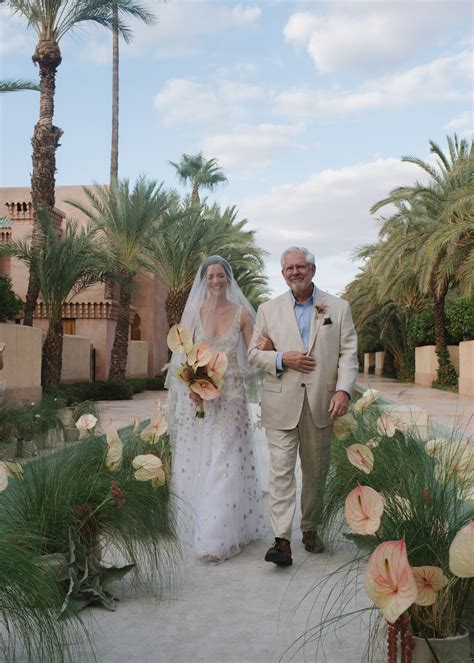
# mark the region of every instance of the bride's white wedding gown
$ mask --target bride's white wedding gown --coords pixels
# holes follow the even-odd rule
[[[262,493],[258,475],[253,430],[242,377],[237,361],[237,353],[239,341],[241,308],[237,307],[231,326],[222,337],[208,336],[198,318],[194,336],[194,342],[206,341],[213,349],[225,351],[229,360],[220,396],[216,400],[204,402],[204,419],[196,418],[196,408],[190,399],[186,388],[180,390],[177,403],[176,416],[177,423],[173,443],[173,468],[172,489],[177,498],[179,532],[186,542],[193,546],[196,555],[201,558],[210,557],[225,559],[238,553],[241,546],[264,535]]]

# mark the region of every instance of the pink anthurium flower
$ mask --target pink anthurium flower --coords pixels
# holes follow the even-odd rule
[[[441,568],[433,566],[422,566],[420,567],[412,567],[412,569],[416,584],[418,593],[415,603],[421,606],[428,606],[433,604],[437,598],[437,592],[447,585],[448,581]]]
[[[167,343],[170,350],[177,354],[186,354],[191,351],[193,345],[191,333],[181,324],[175,324],[170,329],[167,336]]]
[[[6,467],[4,463],[0,461],[0,492],[1,492],[5,491],[8,486],[8,472]]]
[[[214,377],[222,379],[224,375],[228,365],[228,361],[226,353],[222,351],[218,352],[214,352],[210,361],[207,367],[207,373],[210,378],[214,379]]]
[[[187,359],[188,364],[195,369],[204,366],[209,363],[212,357],[212,351],[208,343],[202,342],[197,344],[193,345],[192,349],[188,352]]]
[[[212,400],[218,397],[220,393],[219,389],[215,387],[212,383],[207,380],[200,379],[193,382],[190,386],[191,390],[195,393],[199,395],[203,400],[207,401]]]
[[[348,457],[349,462],[357,468],[368,474],[373,470],[374,458],[372,451],[367,446],[360,444],[353,444],[346,448],[346,452]]]
[[[455,576],[463,578],[469,578],[474,577],[474,520],[471,520],[470,523],[457,532],[449,548],[449,569]]]
[[[141,434],[141,438],[146,442],[152,443],[165,433],[167,429],[167,424],[166,415],[164,410],[160,409],[152,420],[143,430]]]
[[[376,425],[378,433],[382,436],[385,436],[390,438],[394,436],[396,431],[395,421],[388,415],[383,415],[378,418]]]
[[[123,444],[116,430],[112,429],[107,434],[106,439],[107,443],[106,466],[110,471],[114,471],[118,469],[121,463],[123,450]]]
[[[153,487],[159,487],[165,483],[165,475],[161,459],[152,454],[146,454],[142,455],[139,455],[134,458],[132,462],[133,468],[136,470],[134,476],[137,481],[151,481]]]
[[[405,542],[402,538],[398,541],[388,541],[381,544],[375,549],[369,560],[365,576],[365,587],[370,598],[381,611],[387,621],[393,623],[414,603],[417,597],[417,587],[412,570],[408,561]]]
[[[372,535],[379,529],[381,517],[384,509],[384,499],[379,493],[369,486],[361,486],[359,485],[347,495],[345,502],[345,513],[346,519],[351,528],[357,533],[363,535]]]

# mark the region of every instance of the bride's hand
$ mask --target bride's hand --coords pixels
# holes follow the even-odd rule
[[[270,351],[275,349],[272,341],[268,338],[266,336],[260,335],[257,340],[257,348],[260,350],[266,351]]]
[[[190,398],[195,405],[198,406],[202,405],[203,401],[203,400],[199,395],[192,391],[190,391],[189,394]]]

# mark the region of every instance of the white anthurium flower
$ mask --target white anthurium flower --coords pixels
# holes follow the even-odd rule
[[[471,520],[467,525],[457,532],[449,548],[449,569],[455,576],[463,578],[470,578],[474,577],[474,520]]]
[[[357,422],[352,413],[348,412],[344,415],[339,417],[334,421],[333,428],[333,435],[336,440],[344,440],[348,438],[357,428]]]
[[[116,430],[112,429],[107,434],[107,444],[106,467],[111,471],[117,470],[120,466],[122,458],[123,448],[123,444]]]
[[[355,412],[361,412],[377,400],[380,396],[380,391],[373,389],[368,389],[363,393],[362,397],[355,402],[354,407]]]
[[[135,479],[139,481],[151,481],[153,487],[159,487],[165,483],[165,475],[161,459],[153,454],[145,454],[143,455],[139,455],[134,458],[132,462],[133,467],[135,470]]]
[[[0,492],[1,492],[5,491],[8,486],[8,472],[6,467],[4,463],[0,461]]]
[[[98,420],[94,415],[90,414],[82,414],[78,419],[75,424],[78,429],[82,431],[89,431],[93,430]]]

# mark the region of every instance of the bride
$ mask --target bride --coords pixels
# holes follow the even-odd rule
[[[230,264],[220,256],[211,256],[202,263],[197,273],[180,323],[192,332],[194,342],[207,342],[213,350],[225,351],[229,361],[220,395],[217,399],[204,402],[175,377],[171,369],[168,373],[168,416],[173,455],[172,492],[177,496],[178,522],[187,542],[191,544],[198,558],[210,561],[221,561],[239,553],[241,546],[264,535],[263,507],[258,475],[253,431],[243,379],[249,370],[246,351],[253,332],[254,310],[235,281]],[[183,357],[173,355],[171,365],[181,363]],[[195,416],[197,406],[204,409],[203,419]]]

